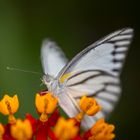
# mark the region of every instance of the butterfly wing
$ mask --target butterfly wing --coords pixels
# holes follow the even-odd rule
[[[58,75],[58,74],[61,70],[66,64],[67,63],[67,59],[64,54],[62,50],[58,47],[56,43],[48,39],[47,39],[43,41],[41,49],[41,60],[43,68],[45,74],[48,74],[54,76],[54,77]]]
[[[65,84],[64,93],[65,94],[60,94],[60,105],[69,116],[72,117],[79,113],[80,109],[78,105],[80,99],[83,95],[87,95],[87,96],[96,98],[98,103],[102,106],[102,111],[98,113],[93,117],[85,116],[84,121],[82,122],[83,127],[88,128],[95,122],[95,120],[101,117],[106,116],[111,112],[120,95],[120,85],[119,78],[126,54],[127,51],[133,36],[133,29],[129,28],[126,28],[119,30],[107,36],[91,45],[81,52],[68,63],[62,70],[59,74],[59,80],[60,84]]]

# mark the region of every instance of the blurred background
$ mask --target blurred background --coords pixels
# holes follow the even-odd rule
[[[135,139],[138,137],[140,113],[139,105],[140,95],[139,85],[140,81],[140,59],[139,55],[140,51],[139,40],[140,35],[139,20],[137,2],[133,0],[133,1],[120,0],[114,1],[110,0],[106,1],[89,0],[85,1],[78,0],[64,1],[63,0],[55,1],[39,0],[41,1],[26,0],[14,1],[6,0],[7,1],[1,0],[0,3],[0,100],[5,93],[11,95],[18,94],[20,102],[20,108],[16,116],[19,117],[24,117],[25,113],[29,112],[36,116],[37,116],[35,111],[34,104],[35,93],[45,88],[41,86],[41,76],[32,74],[6,70],[6,66],[35,71],[43,73],[40,58],[40,48],[42,40],[49,37],[56,41],[62,48],[68,58],[70,59],[87,46],[102,37],[118,29],[129,26],[135,29],[135,36],[130,49],[121,77],[123,90],[121,99],[115,110],[110,117],[109,122],[116,124],[116,139],[121,140],[130,140]],[[0,122],[6,122],[7,118],[0,115]]]

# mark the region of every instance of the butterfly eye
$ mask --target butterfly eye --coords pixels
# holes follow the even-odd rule
[[[44,81],[48,83],[50,82],[50,77],[48,75],[44,75],[43,77],[43,81]]]
[[[48,84],[53,83],[51,82],[55,79],[53,77],[47,74],[48,75],[44,75],[43,78],[43,82],[44,80],[46,84]]]

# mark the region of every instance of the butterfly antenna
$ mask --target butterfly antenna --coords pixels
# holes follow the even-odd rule
[[[38,72],[33,71],[25,70],[11,67],[7,66],[6,69],[10,71],[18,71],[26,73],[29,73],[41,75],[43,74]]]

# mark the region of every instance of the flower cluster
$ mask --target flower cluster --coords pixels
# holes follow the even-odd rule
[[[33,115],[27,114],[24,120],[17,118],[14,117],[14,115],[17,111],[19,107],[19,101],[17,95],[15,95],[12,97],[5,95],[2,100],[1,98],[0,105],[0,113],[1,113],[8,116],[8,123],[5,125],[1,123],[0,124],[0,140],[35,140],[33,139],[40,140],[112,140],[115,138],[115,134],[113,132],[115,128],[114,125],[106,123],[104,119],[103,118],[98,120],[88,131],[84,132],[80,131],[80,125],[83,118],[85,114],[91,116],[95,115],[95,114],[101,110],[101,108],[98,104],[94,98],[89,98],[85,96],[82,97],[79,103],[80,108],[81,112],[74,117],[72,118],[67,118],[67,119],[61,116],[59,112],[58,103],[59,99],[53,96],[53,94],[49,92],[36,93],[35,104],[36,109],[39,116],[37,119],[32,116]]]

